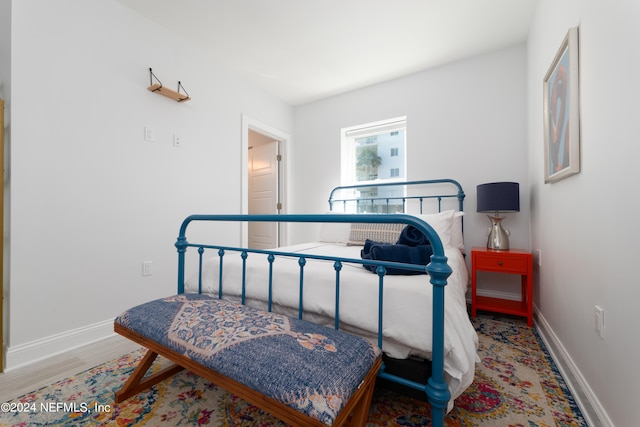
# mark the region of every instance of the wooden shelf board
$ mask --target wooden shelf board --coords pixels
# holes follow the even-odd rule
[[[163,86],[160,84],[155,84],[148,87],[149,91],[165,96],[175,101],[180,102],[185,102],[191,100],[191,98],[185,94],[180,93]]]
[[[524,316],[528,316],[526,303],[520,301],[516,301],[480,296],[476,296],[476,309],[515,315]]]

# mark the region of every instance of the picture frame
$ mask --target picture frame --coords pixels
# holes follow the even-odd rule
[[[544,171],[545,183],[553,183],[580,172],[580,108],[579,85],[579,31],[577,26],[569,30],[543,80],[543,101],[544,141]]]

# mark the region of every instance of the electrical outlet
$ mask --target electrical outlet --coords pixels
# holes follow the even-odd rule
[[[535,254],[536,262],[539,268],[540,267],[542,266],[541,257],[541,251],[542,250],[538,249],[536,251],[535,249]]]
[[[154,140],[154,133],[153,128],[151,128],[147,126],[145,126],[144,129],[144,137],[145,141],[153,142]]]
[[[174,134],[173,137],[173,143],[174,147],[181,147],[182,145],[182,141],[181,137],[177,134]]]
[[[604,322],[604,309],[596,305],[594,308],[595,320],[595,331],[601,339],[605,339],[604,330],[605,325]]]
[[[146,261],[142,263],[142,274],[143,276],[147,276],[152,275],[152,261]]]

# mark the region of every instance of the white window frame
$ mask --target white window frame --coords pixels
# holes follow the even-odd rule
[[[407,171],[407,120],[405,116],[344,128],[341,131],[341,185],[365,185],[386,182],[401,182],[406,181]],[[362,136],[389,133],[402,128],[405,132],[405,141],[403,165],[404,172],[404,176],[392,179],[389,178],[366,181],[356,181],[355,164],[356,166],[355,151],[355,139]]]

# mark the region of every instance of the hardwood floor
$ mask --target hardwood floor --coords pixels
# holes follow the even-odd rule
[[[0,373],[0,402],[5,402],[12,399],[83,371],[101,363],[106,362],[140,348],[140,346],[119,335],[114,336],[37,362],[5,372]]]

